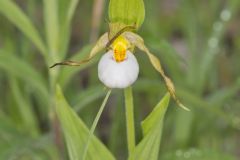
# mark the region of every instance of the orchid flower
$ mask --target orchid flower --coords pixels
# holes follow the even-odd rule
[[[177,97],[175,93],[175,89],[174,85],[169,77],[165,73],[158,58],[153,54],[149,50],[145,45],[143,39],[139,35],[129,30],[133,30],[128,26],[123,28],[113,36],[108,33],[103,34],[99,39],[96,44],[92,49],[87,59],[79,62],[71,61],[66,61],[54,64],[51,68],[57,65],[63,65],[78,66],[91,60],[95,55],[101,51],[106,48],[107,52],[102,56],[98,64],[98,75],[99,79],[106,87],[111,88],[118,88],[122,89],[130,86],[137,80],[139,72],[139,65],[134,55],[133,51],[135,47],[136,47],[146,53],[150,61],[153,66],[160,74],[163,78],[168,91],[172,97],[176,102],[179,106],[186,110],[190,110],[182,104]]]

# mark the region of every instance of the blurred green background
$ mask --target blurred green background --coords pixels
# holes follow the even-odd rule
[[[61,67],[50,71],[48,67],[57,61],[69,59],[77,60],[82,59],[87,55],[91,47],[100,35],[108,31],[108,0],[81,0],[73,6],[73,17],[67,15],[66,8],[71,1],[59,0],[58,7],[50,4],[55,0],[11,0],[27,17],[30,23],[35,27],[37,34],[28,24],[21,14],[14,8],[4,2],[9,0],[0,0],[0,160],[7,160],[42,160],[67,159],[67,153],[60,129],[52,108],[54,99],[53,92],[54,84],[59,83],[68,101],[79,114],[82,119],[90,126],[98,110],[104,95],[103,86],[97,78],[97,63],[99,56],[89,63],[77,68],[67,67]],[[167,74],[173,81],[176,86],[177,95],[186,106],[190,108],[191,112],[180,110],[172,100],[165,119],[160,155],[160,160],[183,160],[187,159],[196,160],[235,160],[240,159],[240,46],[240,0],[145,0],[146,18],[138,33],[144,38],[146,44],[153,53],[159,57]],[[162,97],[166,93],[166,89],[160,76],[153,68],[147,59],[146,55],[136,49],[136,56],[140,65],[140,73],[139,78],[133,86],[137,135],[137,142],[141,137],[140,123]],[[114,90],[100,121],[96,133],[118,159],[126,159],[127,153],[124,107],[124,102],[122,90]]]

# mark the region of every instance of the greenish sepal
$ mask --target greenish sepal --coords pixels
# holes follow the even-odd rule
[[[110,0],[109,7],[109,19],[111,23],[116,23],[116,22],[125,24],[126,25],[131,25],[136,27],[137,30],[142,24],[144,20],[145,14],[144,4],[143,0]]]

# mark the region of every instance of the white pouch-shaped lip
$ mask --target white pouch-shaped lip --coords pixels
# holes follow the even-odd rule
[[[99,62],[98,67],[98,76],[100,80],[103,84],[109,88],[125,88],[131,85],[135,82],[138,77],[139,71],[139,66],[137,61],[134,55],[129,51],[126,52],[126,58],[124,61],[120,62],[116,62],[114,58],[113,59],[113,54],[114,54],[112,50],[110,50],[102,56]]]

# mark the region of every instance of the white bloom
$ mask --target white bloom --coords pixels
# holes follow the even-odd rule
[[[167,88],[169,92],[178,105],[186,110],[190,110],[184,106],[179,100],[176,96],[174,86],[170,78],[166,76],[159,60],[155,55],[151,53],[147,47],[145,46],[144,41],[140,36],[132,32],[126,31],[124,30],[128,27],[121,29],[110,41],[108,33],[106,33],[102,36],[100,38],[97,43],[92,49],[90,53],[88,58],[84,60],[79,62],[71,61],[67,61],[56,63],[49,68],[53,68],[57,65],[63,65],[78,66],[89,61],[99,52],[106,47],[109,51],[103,55],[98,65],[98,76],[101,82],[103,82],[107,87],[112,88],[125,88],[133,84],[136,80],[138,76],[139,70],[138,62],[133,54],[128,50],[136,47],[145,52],[147,55],[154,68],[160,73],[164,80]]]
[[[123,61],[119,62],[115,61],[114,54],[113,50],[110,50],[102,56],[99,62],[98,67],[98,76],[101,82],[106,86],[110,88],[125,88],[133,84],[136,80],[138,76],[139,70],[139,66],[137,61],[134,55],[130,51],[126,51],[126,57]]]

